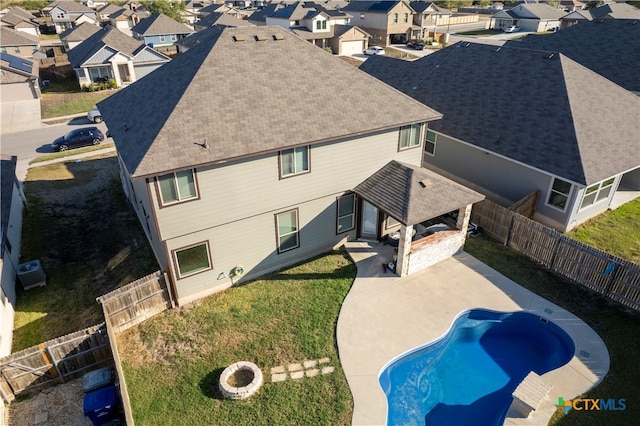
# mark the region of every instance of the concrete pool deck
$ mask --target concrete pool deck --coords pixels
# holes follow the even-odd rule
[[[526,418],[510,412],[504,425],[546,425],[556,409],[555,405],[560,397],[569,400],[589,390],[602,380],[609,370],[609,354],[601,338],[588,326],[574,315],[531,292],[464,252],[410,276],[400,278],[389,271],[385,272],[381,266],[391,258],[394,250],[390,246],[367,242],[349,242],[346,247],[357,266],[357,276],[342,306],[337,325],[337,340],[340,359],[354,399],[353,425],[386,425],[387,404],[385,395],[377,380],[384,365],[403,353],[434,340],[445,334],[458,314],[469,309],[482,308],[499,311],[525,311],[539,315],[557,324],[571,336],[575,344],[575,355],[569,363],[558,369],[544,374],[541,378],[554,386],[538,408]]]

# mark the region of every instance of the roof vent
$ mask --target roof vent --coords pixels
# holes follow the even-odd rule
[[[267,39],[267,37],[263,35],[256,35],[255,37],[256,41],[266,41]]]
[[[285,38],[283,34],[274,34],[273,37],[274,40],[284,40]]]
[[[469,42],[467,42],[463,44],[463,47],[467,48],[468,47],[469,47],[471,43]]]
[[[236,42],[242,42],[246,41],[246,39],[245,35],[239,34],[235,35],[233,37]]]
[[[432,186],[432,182],[428,179],[425,179],[419,182],[419,183],[421,187],[426,188],[430,187]]]
[[[497,47],[495,50],[495,52],[499,52],[501,49],[501,47]]]
[[[548,59],[551,59],[555,57],[555,53],[552,53],[550,54],[544,58]]]

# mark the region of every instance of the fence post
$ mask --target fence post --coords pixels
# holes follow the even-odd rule
[[[52,368],[55,373],[54,375],[58,377],[63,384],[65,381],[64,376],[59,370],[58,363],[59,365],[59,363],[55,356],[53,355],[48,346],[41,344],[42,349],[44,349],[43,358],[44,356],[45,360],[50,359],[50,363],[52,364]],[[46,353],[46,358],[45,356]]]
[[[509,225],[507,231],[506,237],[505,238],[504,245],[508,247],[509,246],[509,242],[515,218],[515,214],[512,212],[510,212],[510,216]]]
[[[555,229],[551,229],[551,235],[555,234],[556,241],[555,242],[552,251],[552,256],[548,267],[552,272],[555,265],[555,261],[557,257],[558,249],[561,241],[563,237],[562,234],[558,233]]]

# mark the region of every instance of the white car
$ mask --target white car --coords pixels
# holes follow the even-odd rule
[[[512,33],[520,31],[520,27],[516,26],[517,25],[513,25],[505,28],[504,31],[506,33]]]
[[[363,53],[366,55],[385,55],[385,52],[383,48],[379,46],[371,46],[367,49],[365,49]]]
[[[90,110],[87,114],[87,119],[95,123],[101,123],[103,120],[101,114],[98,109],[92,109],[94,110]]]

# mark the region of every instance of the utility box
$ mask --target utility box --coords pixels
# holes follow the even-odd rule
[[[17,276],[25,290],[46,285],[46,275],[39,260],[35,260],[19,264],[17,270]]]
[[[85,374],[83,376],[82,381],[83,393],[87,393],[100,388],[110,385],[114,384],[114,372],[112,367],[104,367]]]

